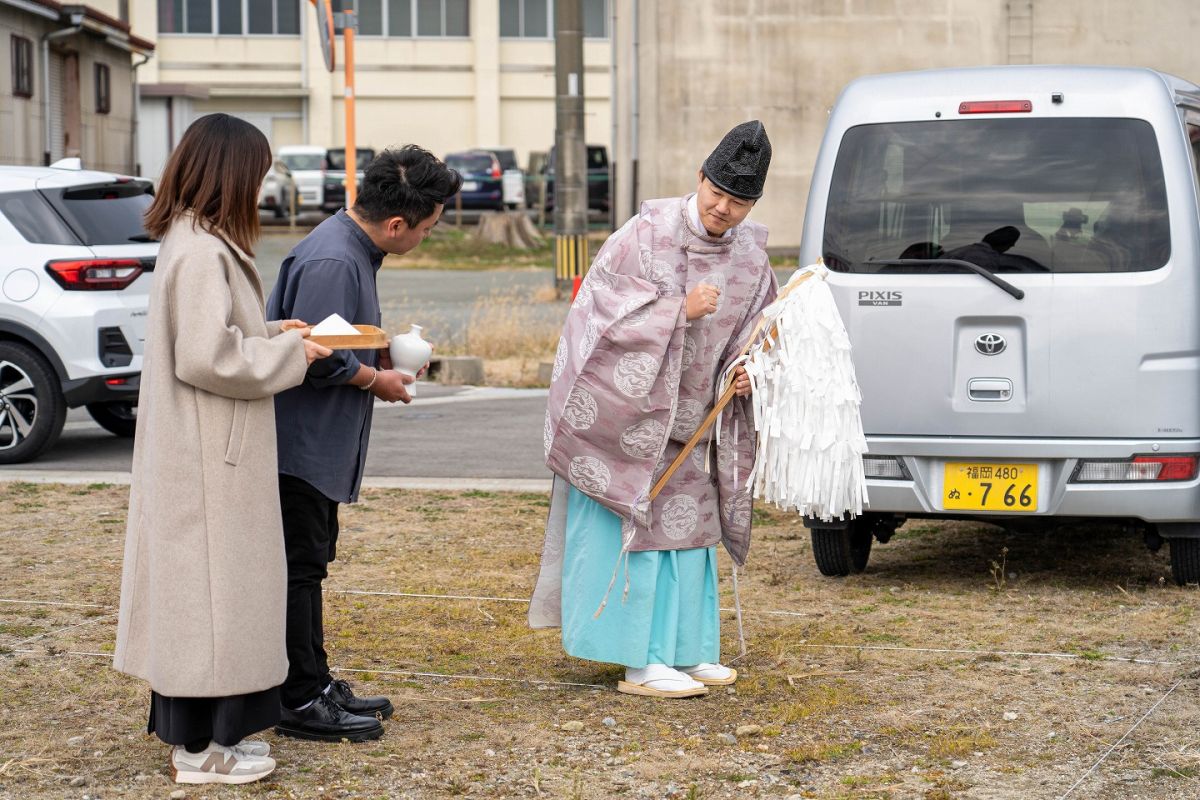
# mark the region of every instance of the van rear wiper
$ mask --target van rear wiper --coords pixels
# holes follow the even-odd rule
[[[1025,292],[999,277],[990,271],[972,262],[959,259],[945,258],[933,258],[931,259],[891,259],[873,260],[867,263],[874,265],[903,267],[936,265],[945,266],[954,266],[966,269],[978,274],[1019,300],[1024,298]]]

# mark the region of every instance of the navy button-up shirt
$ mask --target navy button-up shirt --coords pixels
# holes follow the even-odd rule
[[[374,395],[347,383],[363,365],[378,366],[378,350],[335,350],[332,357],[315,361],[309,368],[304,383],[275,396],[279,472],[305,480],[331,500],[344,503],[357,500],[368,447]],[[276,284],[267,302],[267,318],[274,320],[300,319],[314,326],[335,312],[352,324],[381,325],[381,315],[375,279],[385,254],[343,209],[322,223],[294,247],[282,264]]]

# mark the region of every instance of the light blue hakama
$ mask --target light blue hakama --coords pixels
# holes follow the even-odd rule
[[[621,518],[573,487],[569,493],[562,574],[562,640],[565,651],[574,657],[638,668],[654,663],[679,666],[719,662],[720,634],[716,547],[675,550],[630,552],[628,561],[629,593],[622,603],[625,580],[624,562],[601,615],[594,617],[607,591],[621,548]]]

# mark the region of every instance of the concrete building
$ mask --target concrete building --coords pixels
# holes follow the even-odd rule
[[[440,154],[480,145],[513,147],[523,164],[530,150],[548,150],[554,139],[554,56],[552,0],[350,0],[356,9],[356,144],[376,148],[416,142]],[[166,157],[192,118],[217,111],[235,114],[259,126],[276,148],[291,144],[342,145],[344,134],[344,60],[339,36],[335,71],[327,71],[321,52],[314,5],[302,0],[132,0],[131,16],[139,30],[156,30],[157,57],[140,71],[143,127],[141,158],[144,174],[157,176]],[[588,95],[587,132],[590,141],[608,145],[611,129],[608,105],[611,54],[609,1],[584,0],[587,24],[585,89]]]
[[[1200,53],[1193,41],[1200,28],[1200,4],[1193,0],[1158,0],[1146,5],[1117,0],[845,0],[615,0],[615,152],[618,220],[632,214],[634,200],[682,193],[696,186],[696,171],[709,150],[734,123],[753,118],[763,119],[773,144],[773,160],[765,194],[752,215],[770,227],[772,247],[797,247],[811,172],[830,109],[843,85],[864,74],[954,66],[1045,63],[1128,65],[1147,66],[1200,82]]]
[[[48,0],[0,0],[0,62],[5,68],[0,79],[0,165],[42,165],[67,157],[80,157],[87,168],[129,173],[136,170],[135,146],[137,120],[134,88],[137,70],[155,49],[151,42],[132,34],[127,20],[120,16],[124,3],[65,4]]]

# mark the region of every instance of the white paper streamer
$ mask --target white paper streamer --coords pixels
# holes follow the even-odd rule
[[[757,496],[782,508],[825,520],[860,515],[868,499],[862,459],[867,448],[859,410],[861,395],[854,375],[849,338],[825,279],[829,270],[814,264],[792,275],[790,292],[762,311],[768,336],[754,346],[744,366],[753,386],[752,403],[755,428],[758,432],[757,459],[746,483]],[[797,284],[797,279],[810,271],[814,276]]]

